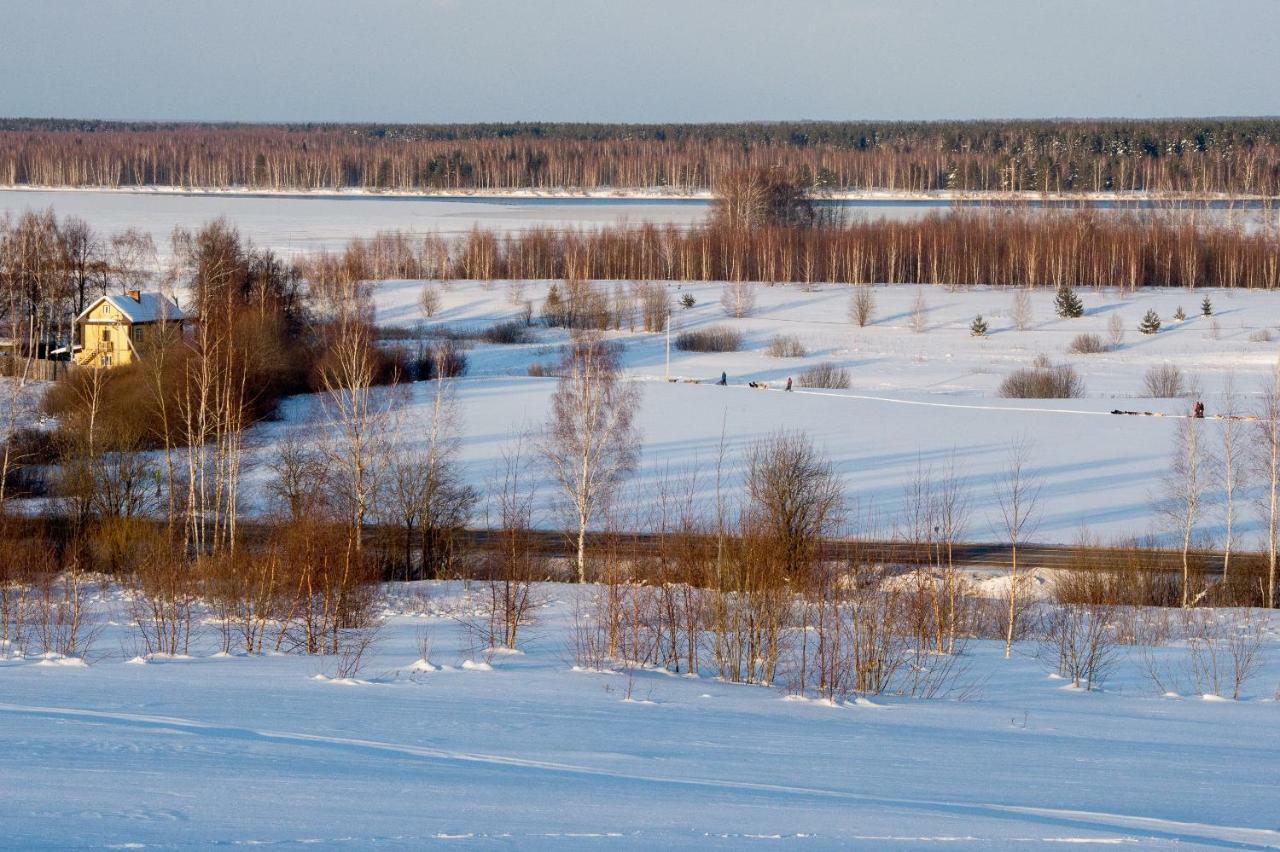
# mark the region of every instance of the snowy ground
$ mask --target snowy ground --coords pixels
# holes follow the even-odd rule
[[[1067,689],[1027,642],[1006,662],[997,643],[972,642],[965,655],[972,692],[962,700],[920,700],[886,696],[839,705],[787,699],[779,690],[648,670],[613,675],[572,671],[567,628],[575,587],[549,586],[523,655],[487,655],[470,647],[457,618],[473,611],[456,584],[396,589],[377,648],[355,681],[332,681],[334,661],[329,658],[216,656],[216,635],[208,626],[188,658],[125,662],[137,652],[123,612],[116,610],[84,666],[31,658],[0,660],[0,845],[12,848],[188,848],[239,845],[410,848],[449,841],[464,848],[774,848],[780,841],[801,848],[1022,848],[1059,843],[1171,848],[1280,848],[1274,803],[1280,760],[1274,739],[1280,636],[1273,621],[1261,671],[1237,702],[1157,694],[1136,649],[1126,648],[1102,692]],[[416,638],[424,628],[431,635],[433,671],[420,671]],[[1184,662],[1187,649],[1177,641],[1153,652],[1172,667]],[[99,605],[120,607],[114,592]]]
[[[685,225],[703,220],[710,206],[707,196],[681,197],[658,191],[574,193],[498,192],[439,196],[389,193],[287,193],[153,189],[122,191],[73,189],[0,189],[0,216],[52,208],[59,217],[76,215],[104,234],[135,227],[151,234],[162,259],[170,253],[170,236],[175,226],[192,229],[223,216],[256,244],[288,255],[325,248],[341,248],[352,237],[367,237],[384,230],[455,235],[477,226],[502,231],[516,231],[534,227],[586,227],[627,222]],[[849,218],[912,218],[947,209],[957,201],[973,199],[945,194],[873,193],[848,193],[840,202]],[[1213,209],[1190,211],[1199,221],[1238,223],[1250,228],[1280,223],[1274,210],[1232,207],[1232,202],[1217,200]],[[1104,194],[1093,200],[1104,210],[1140,202]],[[1179,202],[1156,202],[1160,209],[1182,215]],[[1044,197],[1034,193],[1016,200],[1037,204],[1046,203]]]
[[[1052,313],[1050,292],[1033,294],[1034,323],[1027,331],[1013,331],[1009,317],[1012,296],[1008,291],[923,289],[929,307],[928,331],[914,334],[907,326],[916,287],[877,287],[877,322],[860,330],[846,319],[848,287],[828,286],[812,293],[793,287],[759,287],[756,314],[745,320],[727,320],[719,304],[720,284],[685,284],[671,294],[693,293],[698,305],[675,313],[676,330],[715,324],[735,325],[745,333],[744,351],[721,354],[671,352],[671,375],[701,382],[665,383],[665,335],[619,332],[627,370],[645,385],[640,424],[645,438],[641,467],[633,482],[631,506],[650,507],[660,479],[696,469],[699,493],[710,504],[722,430],[728,450],[727,480],[734,483],[745,446],[779,428],[805,431],[834,460],[860,516],[872,511],[888,521],[897,515],[901,494],[920,464],[941,468],[952,458],[973,487],[970,539],[993,540],[1002,537],[991,485],[1004,469],[1010,442],[1025,435],[1033,441],[1044,490],[1036,541],[1073,543],[1084,526],[1105,540],[1159,531],[1153,503],[1172,452],[1178,418],[1111,416],[1113,408],[1182,415],[1191,401],[1141,398],[1144,371],[1155,364],[1175,363],[1199,384],[1210,415],[1221,409],[1221,389],[1232,376],[1244,408],[1252,406],[1277,356],[1277,344],[1249,339],[1280,324],[1280,302],[1268,293],[1148,291],[1126,298],[1113,292],[1080,291],[1088,312],[1078,320],[1060,320]],[[563,333],[539,328],[538,342],[519,346],[477,345],[468,352],[470,376],[458,384],[464,419],[462,457],[474,482],[485,486],[513,438],[544,423],[555,381],[526,376],[529,363],[554,361]],[[1005,400],[995,396],[1001,378],[1042,354],[1074,366],[1085,380],[1086,398],[1044,401]],[[442,292],[443,307],[427,324],[473,329],[518,315],[503,286],[458,282]],[[380,323],[404,328],[426,322],[416,308],[422,282],[385,282],[375,291]],[[847,390],[780,392],[780,382],[821,360],[849,368],[853,386]],[[285,427],[323,420],[313,398],[288,401],[283,422],[263,424],[253,432],[262,459]],[[1104,336],[1111,315],[1120,315],[1128,332],[1120,350],[1098,355],[1070,355],[1065,351],[1074,335],[1089,331]],[[418,383],[398,421],[400,436],[411,443],[427,433],[432,387]],[[771,358],[765,350],[776,333],[794,334],[809,351],[805,358]],[[1167,323],[1156,336],[1140,335],[1135,326],[1149,307]],[[972,338],[968,325],[979,312],[991,323],[988,338]],[[1206,446],[1215,449],[1223,423],[1206,420]],[[1212,534],[1220,525],[1213,507],[1203,515],[1203,532]],[[1214,320],[1195,316],[1206,293],[1214,303]],[[540,302],[546,284],[530,284],[523,295]],[[547,510],[538,522],[557,527],[564,519]],[[1179,324],[1170,318],[1180,304],[1192,318]],[[771,383],[768,391],[747,388],[748,380]],[[1252,516],[1245,521],[1246,537],[1258,529]],[[711,384],[727,371],[730,387]]]

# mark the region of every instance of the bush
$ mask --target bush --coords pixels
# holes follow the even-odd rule
[[[1039,399],[1077,398],[1085,395],[1083,382],[1073,368],[1067,364],[1053,365],[1041,356],[1032,367],[1018,369],[1005,378],[999,388],[998,393],[1002,398]]]
[[[678,335],[673,343],[678,350],[696,352],[736,352],[742,348],[742,333],[727,326],[710,326],[705,328],[683,332]]]
[[[692,293],[684,293],[679,300],[682,307],[687,310],[693,308],[697,302]]]
[[[441,299],[439,292],[434,286],[429,284],[424,287],[420,296],[419,305],[421,312],[428,318],[433,317],[440,307]]]
[[[1176,309],[1173,315],[1173,319],[1180,322],[1186,320],[1187,316],[1183,308],[1180,304]]]
[[[869,285],[856,285],[853,289],[850,299],[849,312],[850,319],[859,327],[865,327],[871,323],[875,312],[875,296]]]
[[[479,339],[486,343],[502,345],[511,345],[529,343],[533,338],[531,332],[523,321],[513,320],[512,321],[500,322],[486,328],[479,333]]]
[[[846,389],[850,387],[850,376],[847,370],[829,362],[823,362],[801,372],[796,380],[796,385],[805,388]]]
[[[527,375],[531,377],[551,377],[555,375],[555,370],[554,365],[538,362],[534,362],[529,365],[527,369]]]
[[[432,380],[439,378],[457,378],[465,375],[468,366],[466,354],[456,342],[450,339],[442,339],[420,350],[415,362],[409,370],[411,379]]]
[[[1107,352],[1110,348],[1098,334],[1084,333],[1073,338],[1068,351],[1075,354],[1098,354]]]
[[[977,337],[985,337],[989,329],[988,324],[982,316],[978,315],[973,321],[970,326],[971,335]]]
[[[799,339],[792,335],[775,335],[771,340],[766,353],[772,357],[803,357],[808,353]]]
[[[1188,386],[1183,373],[1175,364],[1165,363],[1148,369],[1144,378],[1144,395],[1153,398],[1176,398],[1185,396],[1188,391]]]
[[[1250,333],[1248,340],[1251,342],[1258,343],[1271,343],[1272,337],[1269,329],[1263,328]]]

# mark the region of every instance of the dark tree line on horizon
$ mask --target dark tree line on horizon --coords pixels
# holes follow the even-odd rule
[[[528,189],[559,190],[666,188],[684,192],[706,190],[737,170],[777,167],[811,191],[881,190],[902,192],[969,191],[1066,193],[1127,192],[1280,196],[1280,119],[1251,119],[1088,120],[909,122],[804,122],[640,125],[531,123],[444,125],[296,124],[202,124],[23,119],[0,120],[0,183],[15,185],[120,187],[165,186],[275,190],[327,190],[344,189],[421,191]]]

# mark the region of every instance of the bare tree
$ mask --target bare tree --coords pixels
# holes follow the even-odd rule
[[[1028,436],[1013,439],[1009,446],[1005,470],[995,483],[995,496],[1006,536],[1011,548],[1010,578],[1006,632],[1005,657],[1010,658],[1015,637],[1020,603],[1019,589],[1022,579],[1019,575],[1018,547],[1033,535],[1040,518],[1039,501],[1043,483],[1039,474],[1030,467],[1034,447]]]
[[[843,508],[843,492],[840,481],[827,461],[803,433],[777,432],[753,445],[748,453],[746,487],[749,504],[746,514],[748,526],[776,553],[783,576],[798,577],[808,568],[816,556],[823,539],[829,535],[840,519]]]
[[[1230,566],[1232,551],[1235,540],[1236,504],[1238,494],[1245,486],[1245,448],[1238,400],[1234,387],[1234,377],[1228,376],[1221,399],[1222,412],[1220,453],[1218,454],[1217,479],[1222,491],[1224,508],[1223,569],[1222,581],[1224,585],[1230,582]]]
[[[720,301],[725,314],[734,318],[742,318],[750,316],[754,312],[756,300],[756,292],[755,285],[748,281],[732,281],[723,284],[721,292]]]
[[[910,329],[915,333],[924,333],[928,326],[928,306],[923,289],[918,287],[910,309],[908,321]]]
[[[1033,313],[1029,289],[1019,288],[1014,293],[1011,311],[1011,317],[1015,328],[1020,331],[1024,331],[1029,328],[1033,320]]]
[[[374,505],[391,432],[392,393],[380,399],[374,388],[375,355],[369,326],[359,318],[347,316],[338,320],[328,362],[321,373],[323,410],[334,435],[324,448],[331,472],[339,478],[339,490],[346,504],[357,562],[363,551],[364,526]]]
[[[865,327],[871,323],[875,312],[875,299],[874,292],[869,285],[859,284],[853,287],[850,295],[849,314],[850,319],[859,327]]]
[[[1163,482],[1163,492],[1159,508],[1179,537],[1182,568],[1182,607],[1190,606],[1192,602],[1190,552],[1198,522],[1202,512],[1207,479],[1204,463],[1199,419],[1185,418],[1179,422],[1175,438],[1175,450]]]
[[[577,531],[576,561],[579,582],[586,582],[586,532],[590,522],[605,510],[619,484],[634,468],[639,454],[639,437],[633,421],[640,397],[639,387],[620,377],[616,349],[597,334],[586,333],[578,335],[566,350],[541,449],[553,477],[560,486],[575,518]]]
[[[1277,553],[1278,545],[1278,522],[1280,518],[1280,360],[1273,367],[1268,383],[1264,387],[1257,416],[1258,440],[1254,443],[1255,453],[1254,465],[1264,486],[1262,512],[1266,520],[1267,583],[1266,594],[1267,606],[1273,609],[1276,605]]]
[[[1109,342],[1112,349],[1118,349],[1123,345],[1126,330],[1124,322],[1121,316],[1117,313],[1113,313],[1108,321],[1108,330]]]

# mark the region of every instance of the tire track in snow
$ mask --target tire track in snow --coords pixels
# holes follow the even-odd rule
[[[1019,821],[1101,832],[1122,831],[1132,835],[1124,840],[1141,841],[1159,840],[1177,844],[1191,843],[1222,848],[1252,850],[1280,849],[1280,831],[1177,821],[1142,816],[991,803],[884,797],[824,788],[721,779],[652,775],[519,757],[457,751],[374,740],[266,730],[216,724],[176,717],[59,707],[32,706],[0,703],[0,713],[37,717],[90,720],[146,729],[177,728],[221,738],[289,743],[422,758],[437,761],[485,765],[653,784],[834,800],[886,807]],[[1098,838],[1099,843],[1111,838]]]

